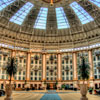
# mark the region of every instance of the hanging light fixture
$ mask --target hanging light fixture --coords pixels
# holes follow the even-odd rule
[[[54,3],[57,3],[61,1],[62,0],[41,0],[45,2],[45,3],[49,3],[52,7]]]
[[[53,5],[53,0],[51,0],[50,3],[50,5]]]

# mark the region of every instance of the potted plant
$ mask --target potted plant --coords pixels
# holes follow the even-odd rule
[[[56,79],[55,88],[58,89],[59,88],[58,85],[58,81]]]
[[[86,61],[84,57],[82,55],[81,59],[81,63],[78,67],[79,75],[80,75],[80,79],[84,80],[83,81],[83,84],[80,85],[80,89],[81,95],[82,95],[81,100],[88,100],[87,96],[86,98],[87,90],[87,84],[85,84],[85,81],[89,79],[90,69],[90,67],[88,63],[86,63]]]
[[[65,84],[62,84],[62,90],[66,89],[65,88]]]
[[[12,76],[14,76],[15,75],[17,71],[17,67],[16,60],[15,58],[8,58],[8,60],[7,65],[5,69],[10,78],[9,82],[10,83],[6,85],[6,96],[5,100],[12,100],[12,96],[11,98],[12,92],[12,87],[11,82]]]

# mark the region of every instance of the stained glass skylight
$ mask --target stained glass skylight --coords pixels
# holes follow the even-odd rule
[[[56,8],[56,13],[57,23],[58,29],[70,28],[68,27],[70,27],[67,19],[63,9],[62,7],[58,7],[60,8]]]
[[[71,3],[70,5],[80,20],[82,24],[86,24],[94,20],[84,9],[85,8],[83,8],[76,2]]]
[[[6,7],[15,1],[17,0],[0,0],[0,11],[1,11]]]
[[[17,13],[13,16],[12,17],[10,20],[10,21],[15,23],[21,25],[28,14],[34,5],[32,3],[28,2],[24,5],[24,6],[19,9]]]
[[[38,16],[35,22],[34,28],[41,29],[46,29],[47,16],[48,12],[48,8],[41,7],[40,11],[39,12]]]
[[[88,0],[93,3],[97,6],[100,7],[100,0]]]

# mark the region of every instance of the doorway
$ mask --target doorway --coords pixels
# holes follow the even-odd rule
[[[49,90],[53,90],[57,89],[57,87],[56,83],[47,83],[47,89]]]

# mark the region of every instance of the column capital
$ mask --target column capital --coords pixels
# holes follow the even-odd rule
[[[76,55],[78,51],[74,51],[71,53],[76,53]]]
[[[47,52],[43,52],[40,54],[44,55],[47,55]]]
[[[27,54],[32,54],[32,52],[30,51],[28,51]]]
[[[57,55],[62,55],[62,52],[58,52]]]
[[[12,58],[16,56],[16,50],[12,50],[11,52],[11,56]]]
[[[87,50],[91,52],[94,50],[92,49]]]

